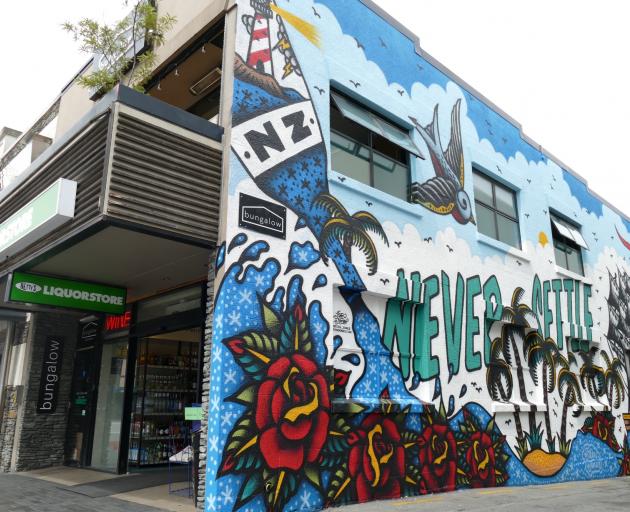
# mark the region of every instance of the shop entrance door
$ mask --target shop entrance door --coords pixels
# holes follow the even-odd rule
[[[70,465],[83,466],[90,466],[91,437],[93,433],[95,392],[98,380],[96,360],[96,348],[92,346],[85,348],[81,348],[77,350],[75,358],[72,395],[68,421],[66,452],[66,463]]]

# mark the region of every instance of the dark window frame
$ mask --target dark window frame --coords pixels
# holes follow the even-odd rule
[[[554,251],[554,257],[556,265],[570,272],[583,276],[585,276],[584,267],[584,260],[582,252],[583,248],[574,241],[569,239],[561,234],[555,227],[552,219],[569,226],[580,233],[580,228],[572,222],[566,220],[553,212],[550,212],[550,221]],[[568,257],[569,251],[575,251],[579,257],[579,269],[575,270],[570,268]],[[557,251],[563,252],[564,260],[563,262],[559,261]]]
[[[475,208],[479,204],[492,211],[494,220],[495,228],[498,238],[499,232],[498,215],[515,223],[518,229],[518,245],[514,246],[504,241],[486,234],[479,231],[483,235],[520,250],[522,249],[522,239],[520,230],[519,211],[516,191],[504,185],[486,174],[477,168],[473,166],[473,183],[477,176],[489,182],[492,190],[492,198],[493,204],[490,205],[474,196]],[[499,210],[496,205],[496,189],[497,187],[511,194],[513,198],[515,213],[515,218]]]
[[[375,137],[383,137],[376,133],[350,119],[344,117],[342,112],[336,106],[332,100],[330,103],[331,114],[330,119],[330,132],[349,140],[357,145],[357,151],[350,153],[338,145],[334,144],[331,136],[331,145],[356,157],[358,156],[358,151],[362,148],[369,150],[369,182],[368,186],[375,189],[404,201],[409,202],[409,197],[411,182],[411,153],[403,147],[396,145],[399,149],[404,157],[404,161],[392,158],[392,157],[374,149],[374,141]],[[396,196],[375,186],[375,165],[374,154],[394,164],[406,168],[406,190],[403,197]],[[367,145],[357,140],[352,136],[337,129],[333,128],[333,110],[347,122],[352,124],[367,132],[368,136]],[[353,101],[353,103],[377,116],[390,124],[403,131],[408,132],[406,129],[380,116],[364,106]],[[341,174],[347,175],[341,169],[335,169],[333,165],[332,169]]]

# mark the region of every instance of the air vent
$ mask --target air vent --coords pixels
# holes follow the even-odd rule
[[[190,87],[190,91],[193,95],[197,96],[207,91],[213,87],[221,81],[222,72],[219,67],[215,68]]]

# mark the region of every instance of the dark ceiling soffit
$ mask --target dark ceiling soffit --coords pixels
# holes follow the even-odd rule
[[[178,65],[182,63],[206,44],[213,44],[218,47],[223,48],[223,40],[220,42],[221,46],[214,43],[217,37],[221,35],[224,31],[225,19],[225,11],[219,20],[204,31],[195,39],[182,50],[171,55],[167,63],[161,68],[156,71],[154,76],[149,80],[145,86],[145,90],[149,91],[168,75],[176,69]]]
[[[103,222],[104,216],[100,215],[89,222],[80,226],[76,229],[67,233],[31,254],[26,254],[15,261],[8,267],[0,271],[0,278],[14,271],[28,271],[33,267],[52,257],[64,251],[104,229],[107,227],[107,223]]]
[[[85,224],[61,237],[32,255],[21,258],[5,270],[0,271],[0,278],[15,270],[28,271],[51,257],[55,256],[88,238],[109,227],[116,227],[185,244],[210,250],[214,248],[216,244],[200,242],[200,240],[159,229],[146,227],[112,218],[104,215],[98,215],[90,223]]]

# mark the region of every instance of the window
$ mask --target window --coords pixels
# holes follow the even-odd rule
[[[513,191],[473,169],[474,193],[478,231],[483,234],[512,246],[520,249],[521,245],[517,210],[516,197]]]
[[[556,264],[561,267],[577,274],[584,275],[582,256],[582,248],[589,249],[580,232],[578,227],[552,214],[551,217],[551,222]]]
[[[419,154],[408,133],[344,97],[332,92],[331,113],[331,131],[332,165],[334,170],[368,185],[407,201],[410,175],[409,168],[409,153]]]

